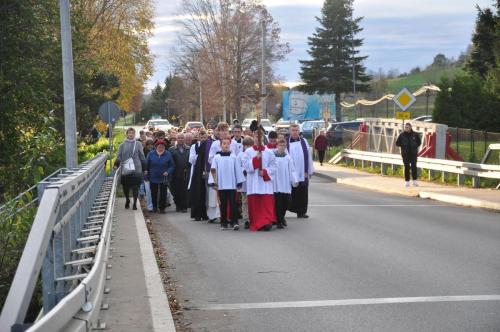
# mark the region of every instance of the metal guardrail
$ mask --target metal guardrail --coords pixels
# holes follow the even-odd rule
[[[457,185],[464,185],[465,176],[471,176],[473,187],[480,187],[480,178],[496,179],[500,180],[500,165],[492,165],[452,161],[443,159],[423,158],[418,158],[417,168],[430,170],[429,175],[433,172],[441,172],[444,179],[447,173],[457,174]],[[344,159],[348,162],[352,160],[353,164],[356,165],[356,161],[360,161],[363,168],[366,162],[381,164],[381,173],[386,175],[387,167],[402,166],[403,162],[400,155],[384,153],[380,153],[361,151],[356,150],[344,149],[328,162],[336,164]]]
[[[113,178],[107,178],[105,171],[107,154],[101,154],[75,169],[69,170],[61,179],[43,185],[39,207],[0,318],[0,331],[88,331],[99,326],[98,320],[106,276],[106,265],[109,249],[111,221],[119,172],[116,172]],[[25,318],[40,272],[43,298],[43,309],[33,325],[24,323]]]

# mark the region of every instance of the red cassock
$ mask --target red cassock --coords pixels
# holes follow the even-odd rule
[[[257,147],[255,146],[246,150],[243,161],[244,167],[247,172],[247,194],[248,210],[250,222],[250,230],[255,231],[263,227],[276,221],[273,187],[272,179],[276,169],[276,162],[274,154],[270,150],[263,147]],[[257,155],[260,150],[262,153],[262,159],[258,160]],[[261,169],[263,173],[263,177],[258,174]]]

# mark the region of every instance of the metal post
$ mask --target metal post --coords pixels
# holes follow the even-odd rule
[[[389,118],[389,101],[390,100],[386,99],[386,118]]]
[[[77,167],[77,150],[76,127],[76,117],[75,102],[74,81],[73,64],[72,45],[71,32],[70,13],[69,0],[60,0],[61,43],[62,51],[63,75],[64,105],[65,133],[65,141],[66,163],[66,168],[73,168]]]
[[[227,113],[226,102],[226,86],[225,79],[223,76],[222,88],[223,106],[223,117],[222,121],[225,122],[227,122],[226,111]]]
[[[355,101],[356,99],[356,80],[355,65],[355,61],[354,54],[355,56],[354,49],[354,32],[353,30],[351,31],[352,35],[352,41],[351,39],[352,45],[352,61],[353,83],[353,97]]]
[[[203,102],[202,87],[201,74],[199,69],[198,71],[199,89],[199,99],[200,105],[199,109],[200,115],[200,122],[203,123]]]
[[[262,11],[261,24],[262,43],[261,48],[261,94],[264,95],[266,94],[266,90],[265,69],[265,59],[266,37],[265,14],[265,10]],[[264,118],[267,118],[267,116],[266,99],[263,99],[261,105],[262,113]]]
[[[426,90],[426,116],[428,115],[429,111],[429,103],[430,91],[428,90]]]

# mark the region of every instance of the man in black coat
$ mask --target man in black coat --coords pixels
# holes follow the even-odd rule
[[[417,161],[418,149],[421,144],[421,139],[419,133],[413,131],[410,123],[406,123],[404,130],[398,137],[396,142],[396,146],[400,147],[403,161],[404,165],[405,185],[408,188],[410,184],[410,169],[412,177],[414,186],[418,186],[417,181]]]
[[[190,174],[189,153],[190,147],[184,144],[184,133],[177,134],[177,144],[170,149],[175,166],[175,170],[172,177],[172,185],[174,201],[176,206],[176,211],[186,213],[188,206],[188,200],[187,198],[188,192],[187,188]]]

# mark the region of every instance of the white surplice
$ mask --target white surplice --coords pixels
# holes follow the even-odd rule
[[[296,185],[298,181],[297,179],[297,175],[295,170],[294,163],[290,155],[286,154],[285,156],[275,156],[276,160],[276,173],[273,180],[273,186],[274,192],[281,193],[285,193],[290,194],[292,190],[292,186]]]
[[[294,163],[295,170],[297,175],[297,181],[301,182],[305,181],[305,167],[304,154],[301,141],[295,142],[289,142],[289,149],[288,153],[292,159]],[[312,157],[312,151],[306,139],[302,138],[300,140],[304,140],[307,150],[308,164],[309,162],[308,169],[308,173],[310,177],[314,172],[314,167]]]
[[[212,159],[211,169],[215,169],[216,171],[217,184],[218,190],[237,190],[237,183],[243,183],[245,180],[242,169],[240,163],[234,155],[225,156],[218,154]],[[211,183],[209,180],[209,184],[214,183],[213,178],[211,178]]]
[[[276,167],[276,159],[273,152],[266,148],[262,152],[262,170],[266,171],[271,180],[265,182],[263,177],[259,175],[259,169],[254,169],[253,158],[257,156],[258,152],[254,147],[250,147],[244,152],[243,161],[244,167],[247,173],[247,178],[246,185],[247,195],[260,194],[273,194],[273,179],[275,175]]]

